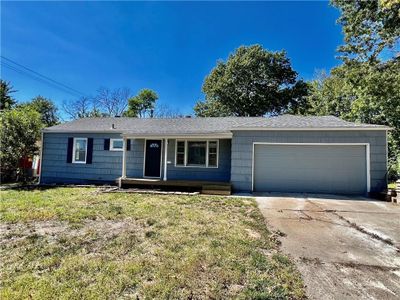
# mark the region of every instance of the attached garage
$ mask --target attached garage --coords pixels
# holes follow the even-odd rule
[[[299,192],[322,193],[349,194],[366,194],[370,190],[369,165],[369,144],[335,144],[331,143],[323,144],[308,144],[304,143],[292,144],[288,143],[284,144],[266,143],[254,143],[253,150],[253,191],[258,192]]]
[[[233,129],[231,159],[231,180],[234,191],[243,192],[293,192],[316,193],[374,195],[383,192],[387,187],[387,133],[390,128],[378,125],[348,122],[332,116],[324,116],[320,117],[283,115],[275,117],[258,119],[243,125],[238,126]]]

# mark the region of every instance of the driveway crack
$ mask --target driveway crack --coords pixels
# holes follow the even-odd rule
[[[324,211],[324,212],[333,214],[341,220],[345,222],[351,227],[360,232],[368,236],[373,239],[380,241],[386,244],[387,245],[394,247],[399,254],[400,252],[400,247],[395,244],[390,238],[384,238],[375,233],[369,231],[355,223],[349,220],[341,215],[335,210],[325,210],[324,208],[310,200],[310,199],[306,198],[306,201],[319,209]]]
[[[305,217],[300,217],[301,219],[305,219],[309,221],[313,220],[313,218],[304,211],[302,210],[300,210],[300,213],[306,217],[304,218]]]
[[[357,269],[361,270],[366,269],[370,269],[384,271],[399,271],[400,267],[394,266],[387,266],[368,264],[359,263],[351,262],[340,262],[334,261],[330,262],[322,261],[318,258],[299,257],[299,261],[305,264],[324,265],[332,265],[351,268],[353,269]]]

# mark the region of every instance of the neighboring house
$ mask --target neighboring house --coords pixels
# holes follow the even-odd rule
[[[121,178],[158,178],[162,180],[194,180],[224,182],[230,182],[234,191],[255,192],[306,192],[352,194],[366,194],[370,192],[379,192],[386,188],[387,152],[387,133],[388,127],[347,122],[333,116],[309,117],[286,115],[272,118],[252,117],[196,118],[156,119],[122,118],[86,118],[47,128],[43,132],[41,183],[111,183]]]

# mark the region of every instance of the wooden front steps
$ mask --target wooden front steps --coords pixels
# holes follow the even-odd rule
[[[167,189],[172,189],[197,190],[203,194],[220,195],[231,195],[231,183],[227,182],[200,181],[194,180],[170,180],[164,181],[160,179],[138,178],[118,178],[117,182],[120,187],[139,187]]]

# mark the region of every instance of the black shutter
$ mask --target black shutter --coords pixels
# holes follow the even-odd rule
[[[93,138],[88,138],[87,153],[86,164],[92,164],[93,148]]]
[[[71,137],[68,138],[67,156],[67,163],[72,163],[73,147],[73,138]]]
[[[131,140],[129,139],[127,139],[127,143],[126,150],[129,151],[131,150]]]
[[[110,139],[104,139],[104,150],[110,150]]]

